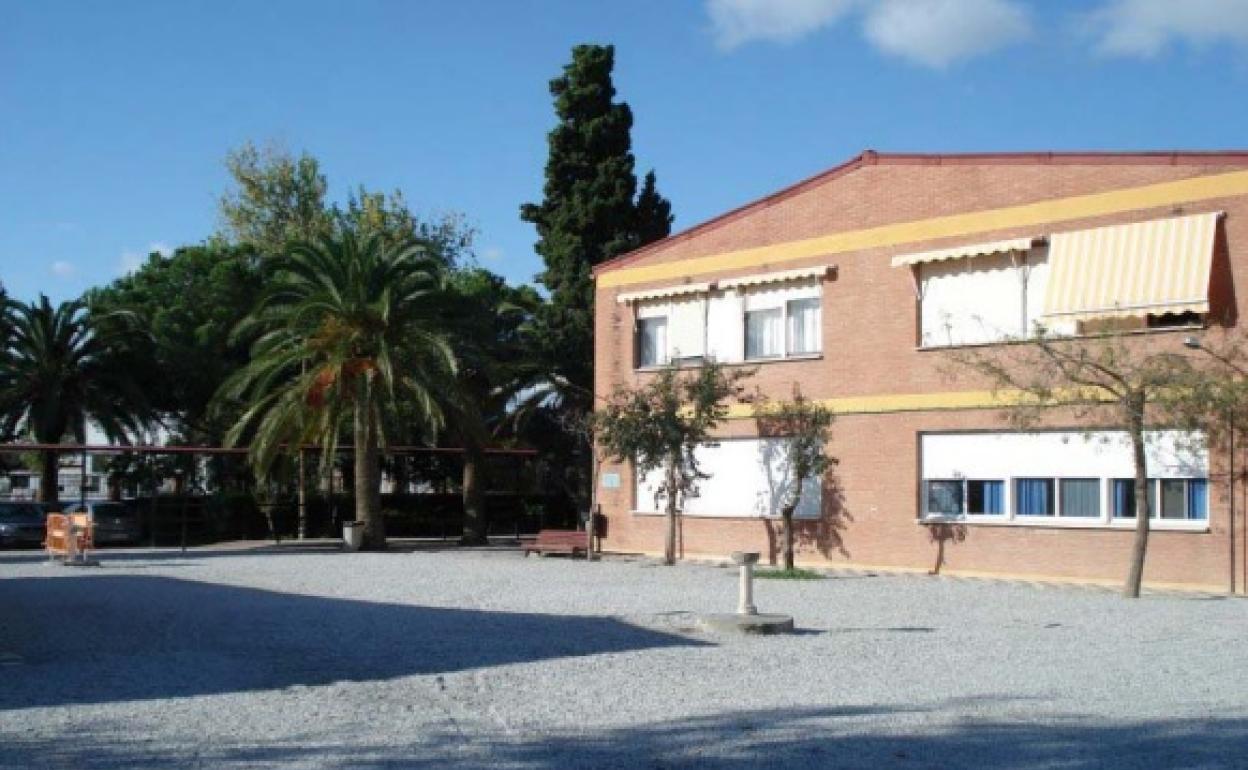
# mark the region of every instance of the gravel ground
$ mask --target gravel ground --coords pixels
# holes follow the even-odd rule
[[[624,767],[1119,768],[1248,767],[1248,600],[1159,594],[1131,603],[1106,590],[908,576],[843,575],[812,582],[759,581],[755,595],[761,610],[794,614],[800,631],[782,638],[722,637],[696,630],[696,613],[731,611],[735,605],[735,572],[706,564],[661,568],[648,561],[613,558],[598,562],[530,558],[502,549],[347,554],[317,548],[228,546],[188,552],[105,551],[99,568],[48,567],[35,553],[0,553],[0,768],[57,767]]]

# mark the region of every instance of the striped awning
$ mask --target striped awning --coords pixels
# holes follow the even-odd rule
[[[1208,292],[1215,233],[1219,212],[1211,212],[1051,235],[1049,255],[1050,274],[1042,316],[1062,320],[1086,320],[1140,316],[1160,313],[1209,312]]]
[[[894,257],[891,262],[892,267],[910,266],[953,259],[987,256],[1002,253],[1029,251],[1036,238],[1028,236],[1024,237],[983,243],[964,245],[935,250],[901,255]]]
[[[692,294],[707,293],[710,289],[710,284],[705,282],[691,283],[632,292],[622,293],[617,296],[617,303],[621,304],[652,299],[658,299]]]
[[[724,289],[772,283],[801,280],[813,278],[822,278],[837,268],[833,265],[821,265],[790,270],[756,274],[721,280],[717,283],[718,288]]]

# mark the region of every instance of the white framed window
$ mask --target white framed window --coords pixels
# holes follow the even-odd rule
[[[1005,512],[1004,481],[999,479],[932,479],[924,482],[925,514],[931,516],[1002,516]]]
[[[1157,479],[1148,478],[1146,491],[1151,520],[1182,521],[1208,521],[1208,478]],[[1133,478],[1118,478],[1112,480],[1111,508],[1115,520],[1135,520],[1136,510]]]
[[[1027,432],[920,433],[921,483],[920,517],[946,520],[951,516],[979,523],[1077,527],[1131,527],[1135,517],[1130,443],[1124,431],[1039,431]],[[1202,433],[1175,430],[1159,430],[1146,433],[1150,511],[1159,528],[1205,530],[1208,524],[1208,454]]]
[[[821,327],[822,323],[822,296],[820,283],[808,283],[790,286],[752,289],[743,296],[744,360],[754,361],[819,355],[822,351]]]
[[[821,352],[821,302],[819,298],[790,299],[786,304],[786,354],[790,356],[813,355]]]
[[[638,368],[652,367],[665,365],[669,362],[667,339],[667,316],[655,316],[646,318],[639,318],[636,325],[637,331],[636,338],[637,364]]]
[[[781,357],[784,353],[783,334],[783,310],[779,308],[746,311],[744,316],[745,330],[745,360],[755,360]]]

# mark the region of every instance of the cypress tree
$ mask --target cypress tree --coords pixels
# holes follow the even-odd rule
[[[565,488],[583,511],[589,500],[590,450],[585,417],[593,411],[593,266],[669,234],[672,220],[670,203],[659,194],[653,171],[648,174],[638,196],[634,157],[631,151],[632,112],[627,103],[615,101],[616,92],[612,80],[614,47],[582,44],[573,48],[571,61],[550,84],[558,123],[549,133],[543,202],[522,205],[520,218],[535,225],[539,236],[535,246],[546,267],[536,278],[550,291],[550,299],[539,308],[532,329],[531,343],[534,355],[536,402],[556,407],[543,410],[547,423],[561,427],[560,436],[542,433],[557,467],[563,468]]]
[[[549,153],[545,171],[544,200],[539,204],[525,204],[521,209],[522,220],[535,224],[539,238],[535,246],[546,267],[536,278],[550,291],[550,300],[541,317],[545,341],[559,354],[561,374],[586,389],[592,388],[592,335],[593,285],[590,273],[592,266],[669,234],[672,219],[670,203],[659,194],[653,172],[647,174],[642,192],[638,197],[631,142],[632,113],[627,103],[615,101],[616,92],[612,80],[614,46],[582,45],[574,47],[571,61],[560,76],[549,82],[558,122],[548,136]]]

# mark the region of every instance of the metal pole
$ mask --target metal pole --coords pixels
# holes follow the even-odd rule
[[[1235,427],[1234,412],[1230,411],[1228,415],[1229,443],[1229,487],[1230,491],[1229,508],[1229,536],[1230,594],[1234,595],[1236,591],[1236,563],[1235,544],[1236,492],[1235,447]]]
[[[80,505],[82,508],[82,512],[86,513],[86,484],[87,472],[86,467],[88,456],[85,448],[81,451],[80,462]]]
[[[156,548],[156,535],[157,501],[158,493],[157,486],[155,464],[155,454],[149,455],[147,464],[150,477],[150,487],[152,498],[149,513],[149,544],[151,548]]]

